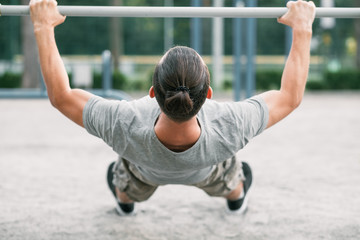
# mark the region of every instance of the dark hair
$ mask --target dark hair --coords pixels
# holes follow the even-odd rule
[[[197,114],[205,101],[210,84],[210,75],[207,67],[197,52],[193,49],[181,46],[176,46],[178,47],[171,48],[163,57],[161,61],[157,65],[153,77],[153,85],[156,99],[162,111],[171,119],[178,122],[187,121]]]

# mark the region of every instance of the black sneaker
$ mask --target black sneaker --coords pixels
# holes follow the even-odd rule
[[[243,183],[243,189],[244,193],[243,197],[237,200],[231,201],[233,200],[227,200],[227,204],[229,211],[235,213],[240,214],[244,213],[247,208],[248,196],[250,195],[248,194],[252,183],[252,172],[250,167],[246,162],[242,162],[242,167],[245,178],[245,179]]]
[[[116,195],[115,187],[113,184],[113,167],[115,163],[116,162],[113,162],[109,165],[107,173],[107,180],[108,186],[110,189],[116,201],[116,209],[119,214],[119,215],[124,216],[129,215],[133,215],[134,213],[134,203],[120,203]]]

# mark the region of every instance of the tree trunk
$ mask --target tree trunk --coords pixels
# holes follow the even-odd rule
[[[21,30],[22,38],[23,60],[23,65],[22,88],[35,88],[39,87],[40,83],[40,72],[37,47],[35,37],[33,31],[33,26],[31,20],[29,16],[25,16],[21,18],[22,32]],[[22,5],[26,5],[30,2],[27,0],[22,0]]]
[[[122,19],[120,18],[111,18],[110,21],[110,30],[111,28],[110,35],[111,33],[110,40],[111,51],[113,58],[114,70],[115,70],[119,69],[120,59],[120,58],[123,53],[123,48]],[[123,0],[112,0],[112,5],[115,6],[122,6],[123,4]]]
[[[40,86],[39,82],[40,76],[39,71],[38,54],[36,42],[35,37],[33,32],[33,28],[31,20],[29,16],[25,16],[21,18],[21,24],[22,28],[21,31],[22,38],[23,60],[23,65],[22,88],[36,88]],[[22,5],[27,5],[29,1],[27,0],[22,0]]]

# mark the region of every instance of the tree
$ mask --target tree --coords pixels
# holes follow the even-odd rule
[[[360,68],[360,19],[358,18],[354,20],[355,31],[355,35],[357,44],[356,63],[357,68]],[[355,7],[360,7],[360,1],[356,0],[354,0],[354,3]]]
[[[22,88],[35,88],[39,87],[40,71],[38,59],[38,54],[36,42],[30,17],[25,15],[21,20],[21,25],[22,27],[21,32],[22,38],[23,60],[23,65]],[[21,0],[22,5],[26,5],[30,2],[27,0]]]
[[[114,68],[116,71],[119,67],[120,59],[119,59],[123,53],[123,41],[122,22],[122,18],[111,18],[110,23],[110,33],[109,31],[110,37],[109,35],[110,41],[111,51],[114,61]],[[112,0],[112,5],[115,6],[122,6],[123,4],[123,0]]]

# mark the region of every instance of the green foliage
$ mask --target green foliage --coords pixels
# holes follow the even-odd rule
[[[19,54],[21,50],[20,37],[21,36],[20,31],[20,18],[16,17],[1,17],[0,22],[0,59],[12,60],[15,54]],[[20,4],[20,0],[1,0],[0,4],[7,5],[11,5]]]
[[[68,17],[65,22],[56,28],[56,39],[61,54],[79,55],[83,54],[88,55],[99,54],[105,49],[111,49],[110,40],[112,33],[110,25],[110,18],[72,17]],[[129,55],[145,55],[162,54],[164,51],[164,18],[121,18],[122,24],[122,33],[124,54]],[[276,19],[257,19],[257,54],[262,55],[279,54],[283,54],[285,50],[284,44],[285,34],[285,27],[277,23]],[[16,54],[21,54],[21,18],[17,17],[3,17],[0,22],[0,31],[6,34],[0,34],[0,59],[5,59],[9,60],[13,59]],[[354,19],[337,19],[335,28],[331,30],[333,39],[331,49],[331,53],[339,57],[346,52],[345,41],[347,37],[354,36]],[[174,45],[190,45],[191,19],[187,18],[174,18]],[[212,19],[208,18],[202,18],[202,54],[209,55],[212,51]],[[233,38],[233,32],[232,19],[224,19],[224,50],[227,55],[232,54]],[[82,0],[62,0],[60,5],[91,5],[95,6],[104,5],[111,5],[113,1],[93,0],[84,1]],[[122,0],[124,6],[164,6],[164,0]],[[258,7],[283,7],[285,4],[285,0],[258,0]],[[340,0],[336,0],[336,7],[352,7],[358,1]],[[314,36],[321,36],[324,30],[319,27],[319,20],[317,19],[314,25]],[[184,1],[174,1],[174,6],[191,6],[191,0]],[[20,0],[2,0],[2,5],[11,5],[20,4]],[[242,24],[243,38],[243,43],[246,44],[246,19],[244,19]],[[224,0],[224,6],[228,7],[233,6],[233,0]],[[204,6],[211,6],[212,1],[203,1]],[[314,1],[319,6],[320,0]],[[318,52],[315,54],[323,54],[323,52]],[[246,45],[242,51],[245,51]]]
[[[324,79],[311,80],[313,79],[308,80],[306,87],[309,90],[360,90],[360,70],[344,70],[337,72],[325,72],[323,78]],[[113,89],[117,89],[125,91],[146,91],[152,86],[152,79],[153,71],[148,72],[148,76],[143,79],[138,79],[130,81],[127,79],[125,75],[118,71],[113,72]],[[256,73],[256,89],[264,91],[265,90],[278,89],[280,88],[282,72],[281,70],[258,70]],[[4,74],[0,76],[0,88],[21,88],[22,74],[20,73],[5,72]],[[102,89],[102,74],[94,71],[93,76],[93,89]],[[231,80],[224,80],[222,88],[225,90],[229,90],[233,88]],[[73,87],[72,80],[72,73],[69,74],[70,85]]]
[[[360,89],[360,71],[358,70],[341,70],[343,71],[335,72],[326,72],[324,75],[324,80],[326,83],[328,88],[331,89],[340,89],[338,90],[347,89]]]
[[[98,72],[94,72],[93,75],[93,83],[92,88],[95,89],[101,89],[102,87],[102,74]]]
[[[132,26],[130,27],[124,27],[123,32],[124,30],[124,54],[131,55],[137,54],[146,55],[161,54],[164,52],[163,35],[164,37],[163,28],[163,19],[157,18],[123,18],[123,26]]]
[[[322,80],[308,80],[306,85],[306,89],[311,90],[324,90],[328,88],[326,83]]]
[[[21,86],[22,79],[22,75],[20,73],[16,73],[6,72],[1,76],[0,77],[0,88],[20,88]]]
[[[233,89],[233,82],[230,80],[224,80],[222,88],[224,89],[222,90],[229,90]]]
[[[260,70],[256,72],[256,87],[259,91],[260,90],[279,89],[280,87],[282,74],[282,70]]]
[[[113,89],[124,90],[127,88],[128,83],[126,78],[124,74],[123,74],[119,71],[115,71],[113,74]]]
[[[131,82],[128,89],[130,91],[145,91],[149,90],[149,89],[151,86],[148,81],[147,81],[143,79],[138,79],[131,81]]]
[[[113,89],[124,90],[128,90],[129,88],[129,84],[125,76],[125,75],[118,71],[114,71],[112,75],[112,79]],[[94,72],[93,75],[93,84],[92,88],[97,89],[101,89],[102,87],[102,74],[98,72]]]
[[[325,72],[322,79],[316,79],[318,80],[311,79],[307,81],[306,89],[311,90],[356,90],[360,89],[360,70],[344,70],[337,72]],[[280,89],[282,71],[275,71],[277,70],[267,71],[259,70],[256,74],[256,89],[261,90]]]
[[[136,91],[145,91],[149,90],[149,89],[152,85],[153,70],[149,71],[144,79],[139,79],[131,81],[130,85],[129,86],[129,90]]]

